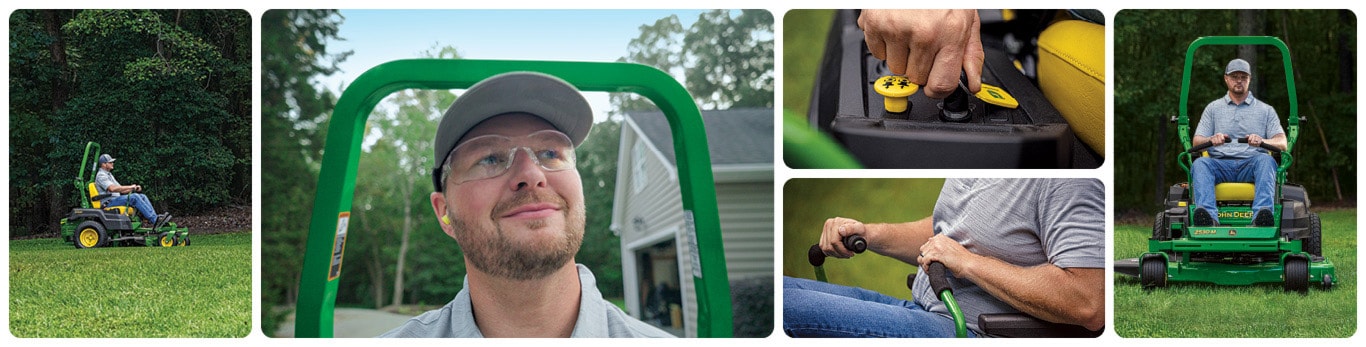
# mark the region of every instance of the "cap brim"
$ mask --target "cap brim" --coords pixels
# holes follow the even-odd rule
[[[493,76],[477,83],[458,96],[443,116],[434,139],[434,171],[439,171],[445,156],[451,151],[467,132],[483,121],[499,115],[513,113],[524,113],[540,117],[568,136],[576,147],[582,143],[591,129],[593,117],[587,101],[577,89],[561,79],[547,74],[532,72],[511,72]]]

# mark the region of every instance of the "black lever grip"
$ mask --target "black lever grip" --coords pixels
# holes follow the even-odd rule
[[[855,253],[862,253],[866,251],[867,247],[867,241],[860,235],[851,235],[844,238],[842,241],[845,247]],[[826,256],[819,246],[820,245],[812,245],[808,250],[808,262],[813,266],[822,266],[825,261]]]
[[[952,294],[952,289],[947,276],[945,266],[940,262],[935,261],[929,264],[926,271],[930,285],[933,291],[937,295],[947,289]]]
[[[1258,147],[1265,149],[1273,153],[1277,153],[1281,152],[1281,150],[1263,141]],[[1250,142],[1248,138],[1241,138],[1236,140],[1236,142],[1241,143],[1248,143]]]

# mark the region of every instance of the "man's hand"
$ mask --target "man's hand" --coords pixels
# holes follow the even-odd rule
[[[842,242],[843,238],[853,235],[864,235],[866,232],[865,224],[853,219],[838,217],[827,219],[824,225],[820,239],[819,246],[826,255],[838,258],[851,258],[855,253],[851,250],[847,249]]]
[[[1263,142],[1263,138],[1257,134],[1251,134],[1247,136],[1247,141],[1250,146],[1255,147],[1259,147]]]
[[[951,271],[956,273],[974,258],[978,256],[967,250],[956,241],[942,234],[938,234],[928,239],[920,248],[920,254],[916,259],[919,266],[924,267],[935,261],[941,262]]]
[[[892,73],[905,76],[913,83],[924,86],[925,96],[941,99],[948,96],[958,86],[960,71],[967,75],[969,92],[975,93],[980,90],[982,65],[985,58],[980,36],[980,21],[976,10],[863,10],[858,20],[859,27],[865,31],[865,42],[874,57],[885,60]]]
[[[1225,143],[1229,142],[1229,136],[1225,134],[1221,133],[1215,133],[1209,140],[1215,145],[1221,145]]]

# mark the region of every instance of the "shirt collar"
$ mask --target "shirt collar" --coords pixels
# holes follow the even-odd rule
[[[610,337],[608,327],[606,301],[602,299],[602,295],[596,286],[596,279],[589,269],[581,264],[576,264],[581,286],[581,294],[579,311],[571,337],[588,337],[605,338]],[[453,321],[452,329],[457,331],[456,336],[463,336],[484,337],[478,329],[473,316],[471,299],[469,295],[468,276],[466,276],[462,290],[458,293],[455,300],[457,304],[453,313],[458,318]]]
[[[1250,105],[1248,106],[1254,105],[1257,99],[1253,95],[1251,91],[1249,91],[1247,96],[1244,100],[1243,105]],[[1232,99],[1230,95],[1226,92],[1223,99],[1227,105],[1233,105],[1237,106]]]

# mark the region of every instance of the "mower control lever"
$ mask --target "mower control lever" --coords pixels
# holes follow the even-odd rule
[[[846,248],[856,253],[862,253],[866,251],[867,247],[867,241],[860,235],[851,235],[843,238],[842,242]],[[824,254],[819,245],[812,245],[808,251],[808,260],[811,265],[817,267],[822,266],[827,256]]]
[[[1258,147],[1265,149],[1274,153],[1280,153],[1282,150],[1263,141]],[[1234,141],[1241,143],[1248,143],[1250,142],[1248,138],[1241,138]]]

